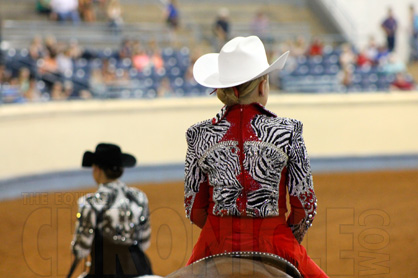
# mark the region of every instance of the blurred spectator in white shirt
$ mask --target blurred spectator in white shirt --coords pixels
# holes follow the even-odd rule
[[[58,71],[62,74],[67,77],[69,77],[72,75],[73,71],[73,62],[71,58],[71,50],[69,47],[62,52],[57,55],[57,61]]]
[[[74,23],[78,23],[80,22],[80,18],[78,10],[78,0],[51,0],[51,5],[52,15],[53,19],[54,19],[60,22],[64,22],[68,20],[72,21]]]

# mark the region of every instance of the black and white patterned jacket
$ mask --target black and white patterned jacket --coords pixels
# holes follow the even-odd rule
[[[185,207],[187,217],[194,223],[201,227],[205,224],[207,215],[249,217],[283,217],[287,211],[286,204],[286,187],[290,197],[291,212],[287,220],[296,238],[301,242],[316,213],[316,198],[313,186],[310,164],[302,134],[302,123],[293,119],[278,117],[259,104],[255,103],[250,105],[236,105],[229,107],[225,107],[211,120],[207,120],[192,126],[186,132],[188,147],[185,164]]]
[[[138,189],[129,187],[118,180],[113,182],[99,185],[98,190],[94,193],[85,195],[78,200],[79,210],[77,214],[77,219],[74,239],[72,243],[73,247],[73,252],[77,258],[84,258],[90,253],[95,234],[95,229],[98,228],[106,238],[113,240],[116,244],[129,245],[138,245],[142,250],[146,250],[150,244],[150,240],[151,230],[149,216],[148,200],[144,192]]]

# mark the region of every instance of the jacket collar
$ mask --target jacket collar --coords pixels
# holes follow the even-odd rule
[[[216,115],[212,120],[212,124],[215,125],[221,121],[232,107],[240,106],[245,107],[253,107],[257,108],[260,112],[262,114],[264,114],[272,117],[276,117],[278,116],[274,113],[268,110],[262,105],[259,103],[253,103],[246,105],[242,105],[238,104],[231,106],[227,106],[225,105]]]
[[[126,186],[125,184],[118,179],[117,180],[107,183],[101,184],[100,183],[99,188],[118,188]]]

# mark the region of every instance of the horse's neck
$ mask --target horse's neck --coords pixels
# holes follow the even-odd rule
[[[223,256],[221,257],[214,257],[207,260],[203,260],[174,272],[166,277],[173,278],[205,277],[229,278],[248,277],[253,277],[268,278],[272,277],[289,278],[293,277],[286,274],[285,270],[273,265],[263,263],[262,261],[254,260],[243,258],[229,257]]]

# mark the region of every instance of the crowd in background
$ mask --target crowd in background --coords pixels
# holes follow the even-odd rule
[[[335,51],[338,55],[338,63],[340,71],[338,76],[342,86],[348,90],[353,85],[356,73],[363,72],[377,72],[385,76],[391,76],[388,90],[412,90],[416,89],[415,82],[407,70],[407,63],[403,62],[398,56],[396,52],[397,41],[396,40],[396,35],[398,31],[398,24],[391,7],[389,7],[386,18],[381,22],[381,27],[387,39],[384,42],[379,44],[376,40],[374,35],[369,36],[368,44],[359,49],[348,43],[342,43],[332,50],[327,50],[330,46],[323,43],[319,37],[314,37],[310,42],[306,42],[305,37],[299,37],[294,41],[289,42],[282,48],[290,50],[290,66],[296,66],[294,62],[299,56],[308,57],[323,57],[325,52]],[[409,63],[414,63],[418,62],[418,15],[415,11],[414,6],[410,4],[410,52]]]
[[[123,11],[120,0],[37,0],[36,5],[36,11],[41,14],[45,14],[50,20],[60,22],[70,22],[76,25],[82,22],[93,22],[106,20],[110,26],[116,29],[122,28],[123,22]],[[166,1],[160,1],[164,3],[163,14],[163,18],[168,28],[174,31],[179,27],[180,15],[178,5],[176,0],[168,0]]]
[[[66,22],[70,22],[75,25],[79,24],[81,22],[86,22],[107,21],[110,27],[114,28],[116,31],[123,27],[123,11],[119,0],[37,0],[36,5],[36,11],[41,14],[45,14],[50,20],[62,23]]]
[[[193,78],[191,73],[193,62],[198,54],[191,53],[188,48],[175,49],[170,47],[161,49],[155,41],[144,43],[138,40],[124,39],[118,49],[84,49],[76,41],[66,42],[59,42],[52,35],[44,38],[35,37],[27,49],[9,50],[6,54],[5,63],[0,66],[0,85],[3,85],[3,102],[16,102],[100,98],[108,98],[110,91],[135,91],[135,86],[145,89],[136,97],[142,97],[148,93],[148,97],[167,97],[186,94],[185,89],[193,89],[204,93],[206,88],[200,88]],[[114,97],[121,97],[121,94],[114,93]],[[182,92],[174,89],[181,88]]]
[[[176,95],[174,88],[179,84],[183,91],[193,85],[192,69],[195,58],[202,53],[192,53],[185,46],[182,50],[185,58],[180,65],[170,65],[170,60],[162,54],[164,50],[154,41],[145,42],[129,39],[122,41],[119,49],[106,50],[92,49],[84,49],[75,41],[63,42],[57,41],[52,35],[44,38],[34,37],[30,45],[24,49],[9,50],[4,56],[20,56],[13,64],[0,63],[0,85],[2,86],[3,102],[16,102],[95,98],[105,95],[109,87],[122,88],[132,86],[132,80],[150,77],[158,77],[152,87],[155,97]],[[255,11],[253,18],[248,22],[251,33],[257,35],[268,45],[274,45],[267,50],[271,60],[285,51],[290,49],[290,56],[286,66],[288,73],[296,69],[300,61],[316,57],[320,59],[331,52],[336,55],[339,72],[335,75],[343,87],[348,91],[353,84],[356,72],[374,70],[394,77],[388,90],[410,90],[415,89],[414,81],[407,72],[407,65],[396,56],[396,43],[397,21],[390,7],[388,13],[381,26],[387,37],[386,43],[378,44],[374,36],[370,36],[368,44],[361,49],[356,49],[353,45],[346,43],[336,45],[325,42],[318,36],[310,37],[298,36],[294,39],[283,41],[274,41],[270,36],[270,21],[267,13],[263,10]],[[46,13],[52,20],[72,22],[77,25],[81,20],[89,22],[97,20],[94,7],[105,10],[110,25],[120,29],[123,20],[119,0],[38,0],[38,11]],[[231,38],[231,22],[228,8],[221,8],[215,18],[212,27],[213,38],[212,43],[213,51],[218,51],[223,44]],[[410,8],[411,22],[410,41],[411,49],[410,62],[418,61],[418,16],[412,4]],[[180,26],[180,12],[175,0],[166,2],[167,6],[164,11],[165,23],[174,33]],[[275,76],[271,81],[273,88],[280,89],[280,76]],[[179,71],[175,76],[167,74],[174,69]]]

